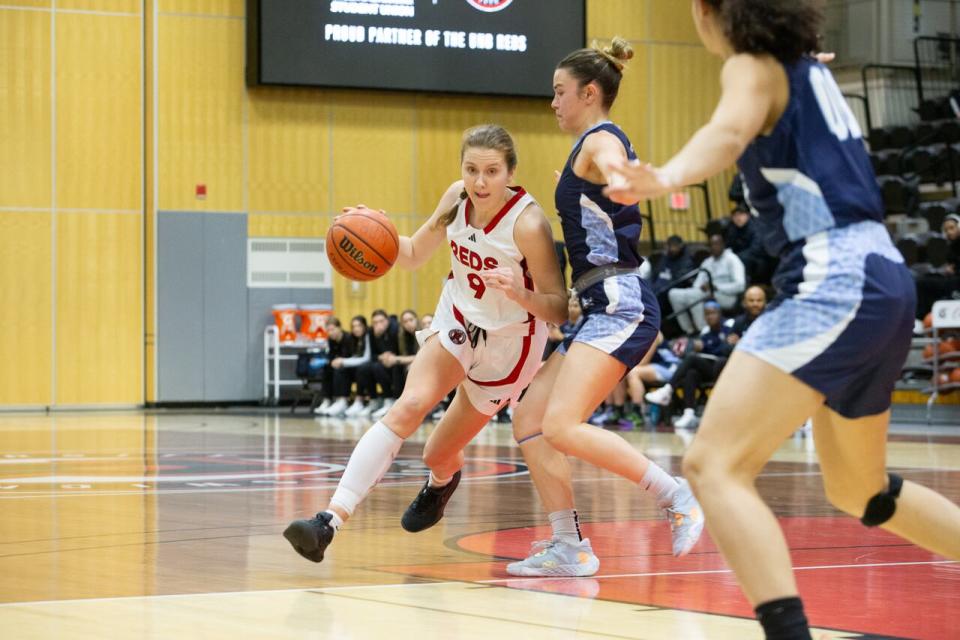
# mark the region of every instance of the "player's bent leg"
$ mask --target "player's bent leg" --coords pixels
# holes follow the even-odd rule
[[[455,389],[465,377],[462,364],[442,345],[440,338],[434,335],[425,343],[410,366],[403,392],[381,421],[400,437],[406,438],[413,434],[423,422],[427,415],[451,390]]]
[[[545,409],[564,358],[562,354],[555,352],[542,367],[514,411],[513,422],[514,437],[520,447],[533,482],[546,512],[550,513],[574,509],[574,502],[570,466],[566,456],[552,447],[543,436],[543,418]]]
[[[418,532],[432,527],[442,519],[446,505],[459,484],[464,460],[463,450],[476,435],[490,421],[490,415],[478,411],[471,402],[465,389],[461,384],[450,407],[428,439],[423,454],[423,461],[431,471],[430,476],[418,494],[403,514],[400,525],[409,532]]]
[[[606,353],[582,343],[574,342],[563,358],[553,386],[543,419],[543,431],[548,443],[563,454],[572,455],[638,483],[641,481],[649,461],[619,435],[604,430],[589,428],[584,422],[596,406],[616,387],[625,371],[625,365]]]
[[[375,423],[358,441],[327,509],[310,519],[293,521],[284,532],[284,536],[298,553],[311,561],[320,562],[334,535],[388,470],[406,438],[416,430],[429,410],[465,377],[463,367],[441,344],[439,339],[429,339],[419,353],[411,367],[404,393],[384,419]]]
[[[514,411],[513,422],[514,436],[522,452],[531,477],[544,509],[547,513],[553,530],[550,540],[533,543],[531,554],[523,560],[508,564],[506,569],[509,574],[519,576],[588,576],[596,574],[600,564],[588,540],[583,539],[575,506],[570,465],[567,457],[549,445],[542,433],[543,415],[564,356],[556,351],[541,368]]]
[[[683,470],[703,508],[712,537],[735,572],[744,592],[754,606],[784,598],[796,597],[797,591],[786,542],[774,515],[759,496],[754,485],[755,478],[773,453],[801,422],[814,413],[824,400],[822,395],[784,372],[747,353],[736,351],[722,373],[711,395],[697,436],[684,458]]]
[[[834,506],[870,526],[879,526],[922,547],[951,559],[960,559],[960,507],[931,489],[888,473],[886,469],[886,441],[890,412],[856,419],[848,419],[825,407],[814,418],[814,434],[827,497]]]

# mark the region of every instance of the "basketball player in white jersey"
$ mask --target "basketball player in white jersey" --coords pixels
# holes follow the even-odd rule
[[[403,393],[382,420],[375,423],[358,442],[327,509],[311,519],[292,522],[283,533],[296,551],[309,560],[320,562],[334,535],[388,470],[405,439],[413,434],[436,404],[456,387],[457,393],[422,455],[432,472],[419,497],[435,520],[429,523],[409,509],[402,523],[411,532],[426,528],[442,517],[443,507],[459,482],[464,448],[499,409],[517,398],[538,371],[547,336],[545,321],[560,324],[567,318],[567,296],[555,252],[552,231],[542,209],[522,188],[509,186],[518,162],[511,135],[499,126],[483,125],[466,131],[461,151],[462,178],[447,190],[429,220],[411,237],[401,237],[397,266],[416,270],[445,242],[451,250],[452,273],[445,284],[431,328],[417,335],[423,346],[412,364]],[[525,288],[507,291],[486,285],[480,272],[518,273]]]

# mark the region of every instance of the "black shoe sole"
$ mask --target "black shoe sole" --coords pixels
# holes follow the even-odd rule
[[[325,550],[330,541],[323,543],[316,531],[315,527],[305,520],[298,520],[290,524],[282,534],[298,554],[313,562],[318,563],[323,560]]]
[[[430,528],[442,520],[446,504],[455,491],[461,479],[461,473],[459,470],[453,477],[449,485],[444,487],[445,495],[442,501],[436,518],[432,521],[418,521],[414,519],[418,517],[408,507],[401,519],[401,525],[403,529],[409,532],[414,533],[420,532]]]

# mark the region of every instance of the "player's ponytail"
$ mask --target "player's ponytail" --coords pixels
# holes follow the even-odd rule
[[[716,11],[718,25],[737,53],[768,54],[785,63],[792,63],[806,54],[810,54],[819,50],[819,31],[823,21],[822,0],[701,0]]]
[[[557,69],[564,69],[577,80],[581,88],[593,82],[597,84],[603,94],[603,107],[608,110],[613,106],[619,92],[620,84],[626,64],[634,55],[633,49],[626,39],[616,35],[608,46],[602,47],[595,41],[590,48],[581,49],[573,52],[567,56],[557,65]]]
[[[459,211],[459,207],[468,196],[467,191],[462,191],[456,204],[448,211],[438,218],[435,224],[435,228],[441,228],[446,227],[453,223]]]
[[[511,173],[516,169],[518,162],[518,157],[513,139],[507,130],[499,125],[489,124],[484,124],[466,130],[463,137],[460,157],[462,161],[467,149],[474,148],[492,150],[502,153],[508,169]],[[456,204],[452,208],[437,219],[435,228],[448,227],[456,218],[460,206],[469,195],[463,190]]]

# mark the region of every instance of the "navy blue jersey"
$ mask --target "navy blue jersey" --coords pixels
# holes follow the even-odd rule
[[[738,161],[748,201],[757,216],[757,225],[767,251],[773,255],[784,255],[795,245],[813,234],[870,220],[882,223],[884,210],[877,182],[862,139],[862,131],[829,71],[812,58],[804,57],[795,63],[784,65],[788,78],[790,95],[787,107],[772,133],[755,139]]]
[[[574,281],[593,267],[614,264],[624,267],[639,267],[642,261],[638,251],[638,244],[642,226],[639,209],[636,205],[625,206],[614,202],[603,195],[602,191],[605,185],[595,184],[579,177],[573,172],[573,165],[587,136],[598,131],[606,131],[616,136],[623,144],[630,159],[635,159],[636,155],[629,140],[623,131],[611,122],[605,121],[588,130],[577,140],[560,177],[555,193],[555,203],[560,216],[566,246],[570,261]]]

